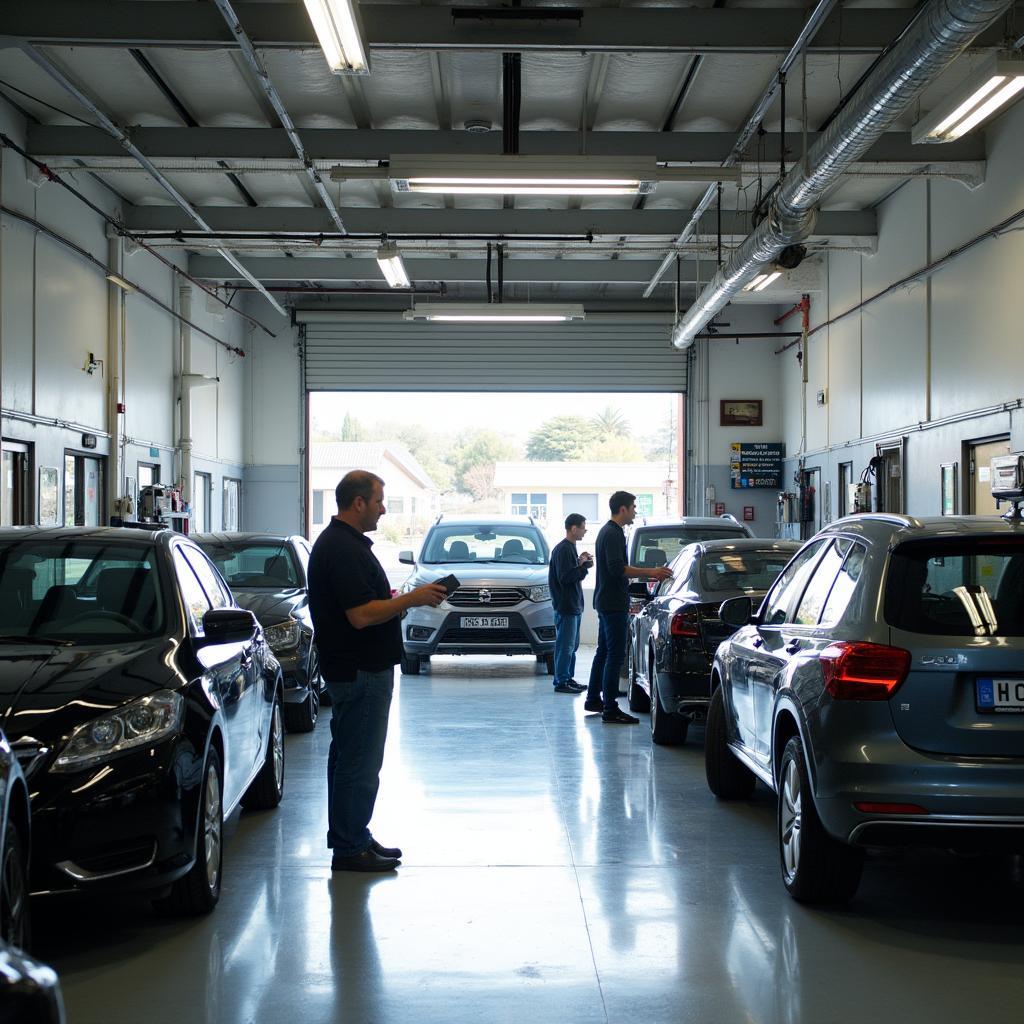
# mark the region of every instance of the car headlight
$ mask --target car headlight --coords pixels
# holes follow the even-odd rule
[[[300,623],[292,618],[264,629],[264,636],[271,649],[276,652],[296,647],[299,643],[300,635]]]
[[[170,691],[161,691],[150,696],[142,698],[83,724],[75,729],[60,755],[51,767],[53,771],[76,771],[102,762],[116,755],[139,747],[152,745],[176,732],[179,728],[184,702],[181,694]]]
[[[530,601],[535,602],[542,602],[550,600],[550,587],[547,585],[542,585],[529,588],[528,595]]]

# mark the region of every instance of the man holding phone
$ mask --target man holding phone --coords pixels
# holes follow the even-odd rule
[[[390,871],[398,866],[403,851],[378,844],[369,830],[379,784],[393,688],[394,668],[403,655],[399,616],[409,608],[423,606],[438,607],[447,594],[444,586],[430,583],[393,598],[390,584],[366,534],[375,530],[384,512],[383,479],[367,471],[353,470],[335,488],[338,511],[313,546],[308,569],[309,604],[321,669],[332,702],[331,739],[327,765],[328,823],[327,846],[333,850],[332,870],[371,872]]]
[[[554,692],[578,695],[588,688],[574,680],[576,655],[579,645],[581,619],[584,607],[581,582],[586,576],[593,561],[590,553],[577,554],[576,545],[587,533],[585,516],[573,512],[565,518],[566,537],[552,549],[549,568],[549,585],[555,617],[556,639],[554,661]]]

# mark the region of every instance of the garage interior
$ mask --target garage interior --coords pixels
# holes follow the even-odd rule
[[[994,511],[983,472],[992,453],[1024,453],[1024,371],[1016,290],[1024,248],[1024,104],[1012,102],[952,141],[916,142],[998,53],[1019,61],[1024,25],[1012,3],[861,2],[623,5],[361,4],[368,74],[331,74],[303,3],[253,0],[38,0],[0,8],[0,370],[3,525],[105,525],[147,483],[181,484],[194,529],[306,533],[307,393],[317,390],[403,391],[424,404],[435,391],[667,391],[686,395],[685,511],[700,515],[753,505],[755,533],[799,538],[853,510],[847,488],[874,465],[875,508],[917,516]],[[465,658],[398,685],[375,829],[407,850],[397,878],[331,877],[323,840],[327,729],[288,738],[288,791],[279,816],[237,816],[229,828],[224,899],[208,920],[168,923],[135,904],[41,906],[36,927],[39,954],[59,971],[71,1021],[275,1021],[300,1011],[311,1020],[765,1021],[1018,1019],[1022,999],[1021,878],[978,874],[969,863],[925,856],[868,868],[860,895],[846,910],[821,912],[791,902],[777,881],[771,794],[724,808],[705,790],[699,734],[680,750],[654,749],[645,730],[596,729],[578,706],[552,703],[549,681],[506,665]],[[478,169],[518,155],[541,169],[646,165],[655,189],[635,195],[452,195],[396,190],[398,170],[425,158]],[[402,317],[443,303],[585,311],[586,320],[562,324],[437,324]],[[736,495],[730,485],[731,442],[784,443],[783,486]],[[761,400],[761,426],[721,425],[721,402]],[[376,257],[395,247],[412,285],[390,288]]]

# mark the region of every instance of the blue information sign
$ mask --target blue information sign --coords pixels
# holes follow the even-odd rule
[[[782,463],[785,456],[785,443],[743,443],[731,443],[730,474],[731,489],[768,488],[778,489],[781,485],[782,471]]]

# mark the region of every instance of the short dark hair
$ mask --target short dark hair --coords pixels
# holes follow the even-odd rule
[[[609,507],[613,516],[619,512],[620,508],[624,506],[628,507],[635,502],[637,496],[627,491],[621,490],[613,493],[609,500]]]
[[[340,511],[350,508],[359,496],[369,503],[373,495],[375,484],[380,484],[382,488],[385,482],[378,476],[365,470],[352,470],[344,476],[337,486],[335,491],[337,506]]]
[[[566,518],[564,523],[566,531],[574,527],[582,526],[586,523],[586,519],[582,514],[576,513],[571,513]]]

